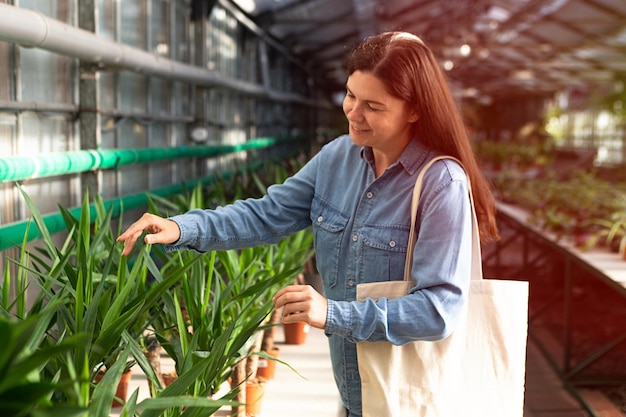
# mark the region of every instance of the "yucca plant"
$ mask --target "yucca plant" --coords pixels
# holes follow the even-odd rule
[[[260,352],[262,330],[269,326],[268,314],[273,311],[272,297],[279,288],[292,282],[312,253],[312,235],[309,231],[303,231],[276,244],[247,249],[199,254],[192,252],[177,252],[173,254],[157,253],[160,259],[166,265],[160,270],[167,275],[169,266],[187,264],[200,257],[202,262],[192,267],[182,279],[178,288],[167,295],[168,299],[161,310],[160,341],[167,352],[175,360],[177,373],[186,373],[195,349],[214,351],[212,347],[230,325],[245,320],[232,329],[238,333],[229,337],[240,342],[230,346],[221,361],[221,367],[203,379],[207,385],[198,390],[196,385],[193,395],[213,394],[230,375],[233,388],[239,389],[245,381],[255,377],[258,355],[269,357],[266,353]],[[225,183],[219,182],[212,188],[206,188],[199,184],[193,189],[170,199],[150,195],[150,209],[154,214],[164,215],[175,214],[193,209],[228,204]],[[266,193],[266,186],[256,173],[251,173],[249,183],[254,183],[259,195]],[[273,172],[274,182],[282,182],[286,177],[286,170],[277,165]],[[235,398],[240,402],[246,401],[243,395],[232,396],[237,392],[230,391],[227,398]]]
[[[197,254],[193,252],[176,252],[160,270],[165,278],[184,265],[192,264],[180,278],[180,285],[163,296],[164,303],[160,311],[155,331],[163,348],[174,361],[179,378],[168,387],[160,391],[157,387],[158,397],[184,394],[196,397],[213,396],[231,375],[234,367],[248,356],[250,346],[272,308],[272,288],[293,274],[291,270],[276,271],[263,265],[265,246],[241,251],[213,252],[205,254]],[[225,400],[231,400],[236,397],[239,382],[235,381],[231,390],[221,397]],[[189,408],[183,415],[205,415],[210,410],[193,411]],[[194,385],[188,385],[190,371],[195,375]],[[201,375],[197,375],[201,363],[206,365]],[[180,410],[172,410],[173,416]]]
[[[44,417],[65,416],[77,416],[85,414],[86,408],[68,405],[64,406],[55,405],[51,399],[54,393],[63,389],[62,383],[55,378],[47,379],[42,378],[42,370],[54,356],[66,354],[84,342],[85,337],[79,335],[56,342],[50,339],[48,333],[53,318],[56,312],[56,306],[62,297],[56,297],[40,311],[22,319],[4,314],[0,314],[0,339],[3,347],[0,351],[0,408],[4,415],[19,417],[38,416]]]
[[[284,269],[292,272],[286,278],[284,282],[278,283],[276,287],[271,288],[271,294],[275,293],[284,286],[298,281],[302,273],[305,266],[314,255],[313,244],[313,234],[311,229],[307,228],[296,233],[271,246],[267,254],[268,258],[266,264],[271,265],[279,272]],[[280,311],[273,309],[269,319],[269,324],[264,331],[261,350],[269,355],[274,349],[274,343],[276,326],[280,323]]]
[[[162,279],[150,281],[148,271],[159,272],[149,255],[150,247],[143,247],[131,268],[127,263],[127,258],[121,256],[121,247],[116,242],[110,225],[112,210],[105,210],[101,198],[95,200],[95,222],[91,225],[92,211],[87,194],[84,199],[80,216],[76,218],[68,211],[61,208],[69,233],[63,245],[56,247],[39,212],[26,193],[22,194],[32,213],[33,219],[42,236],[43,246],[31,251],[26,251],[18,263],[20,269],[39,290],[37,305],[46,305],[63,294],[62,302],[54,303],[55,313],[47,336],[59,343],[77,336],[86,338],[64,354],[53,355],[41,371],[43,380],[56,380],[64,388],[56,391],[50,398],[53,405],[72,406],[88,410],[89,416],[109,417],[115,386],[106,382],[129,366],[125,359],[129,350],[140,351],[138,339],[150,323],[150,311],[176,283],[185,271],[185,266]],[[149,376],[152,370],[141,355],[132,354]],[[107,369],[104,379],[96,384],[95,378],[101,367]],[[189,399],[178,399],[183,404],[198,403]],[[19,301],[15,307],[20,310]]]

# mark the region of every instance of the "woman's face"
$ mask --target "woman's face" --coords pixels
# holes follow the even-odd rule
[[[383,82],[369,72],[355,71],[348,79],[346,86],[347,92],[343,102],[343,109],[349,123],[349,133],[353,142],[360,146],[371,146],[375,152],[379,152],[395,160],[404,149],[411,139],[411,125],[419,118],[415,112],[409,109],[406,102],[391,95],[387,91]]]

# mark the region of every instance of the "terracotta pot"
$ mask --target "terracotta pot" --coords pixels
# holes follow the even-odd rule
[[[128,388],[132,375],[132,370],[129,370],[123,373],[118,384],[116,392],[115,397],[112,402],[112,407],[119,407],[123,405],[122,400],[125,402],[127,400]],[[94,380],[97,384],[102,378],[105,372],[100,372],[95,376]]]
[[[268,359],[263,357],[259,357],[258,364],[257,373],[257,377],[266,379],[267,380],[273,380],[275,376],[276,360]],[[266,352],[275,358],[277,358],[281,350],[278,347],[274,347],[271,352]]]
[[[175,381],[177,380],[178,376],[176,372],[177,371],[169,371],[171,372],[162,373],[161,376],[165,387],[169,386],[170,385]]]
[[[306,343],[306,337],[310,329],[309,325],[303,322],[295,323],[283,324],[283,328],[285,339],[285,344],[294,344],[298,345]]]
[[[260,415],[261,411],[262,399],[264,395],[265,391],[265,382],[261,380],[249,380],[246,384],[246,416],[256,416]]]
[[[163,389],[167,387],[175,381],[178,377],[176,371],[172,371],[164,373],[163,374],[162,372],[160,376],[163,383]],[[153,387],[153,383],[149,380],[148,381],[150,396],[154,397]]]

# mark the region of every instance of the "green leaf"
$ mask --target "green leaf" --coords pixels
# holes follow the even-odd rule
[[[123,350],[118,359],[113,366],[106,370],[101,380],[97,382],[93,392],[91,404],[89,406],[89,417],[109,417],[110,412],[117,388],[118,383],[125,369],[126,362],[128,358],[129,352],[128,350]]]

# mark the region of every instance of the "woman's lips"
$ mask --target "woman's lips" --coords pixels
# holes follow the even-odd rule
[[[360,129],[352,125],[350,126],[353,132],[357,134],[361,134],[366,132],[369,130],[367,129]]]

